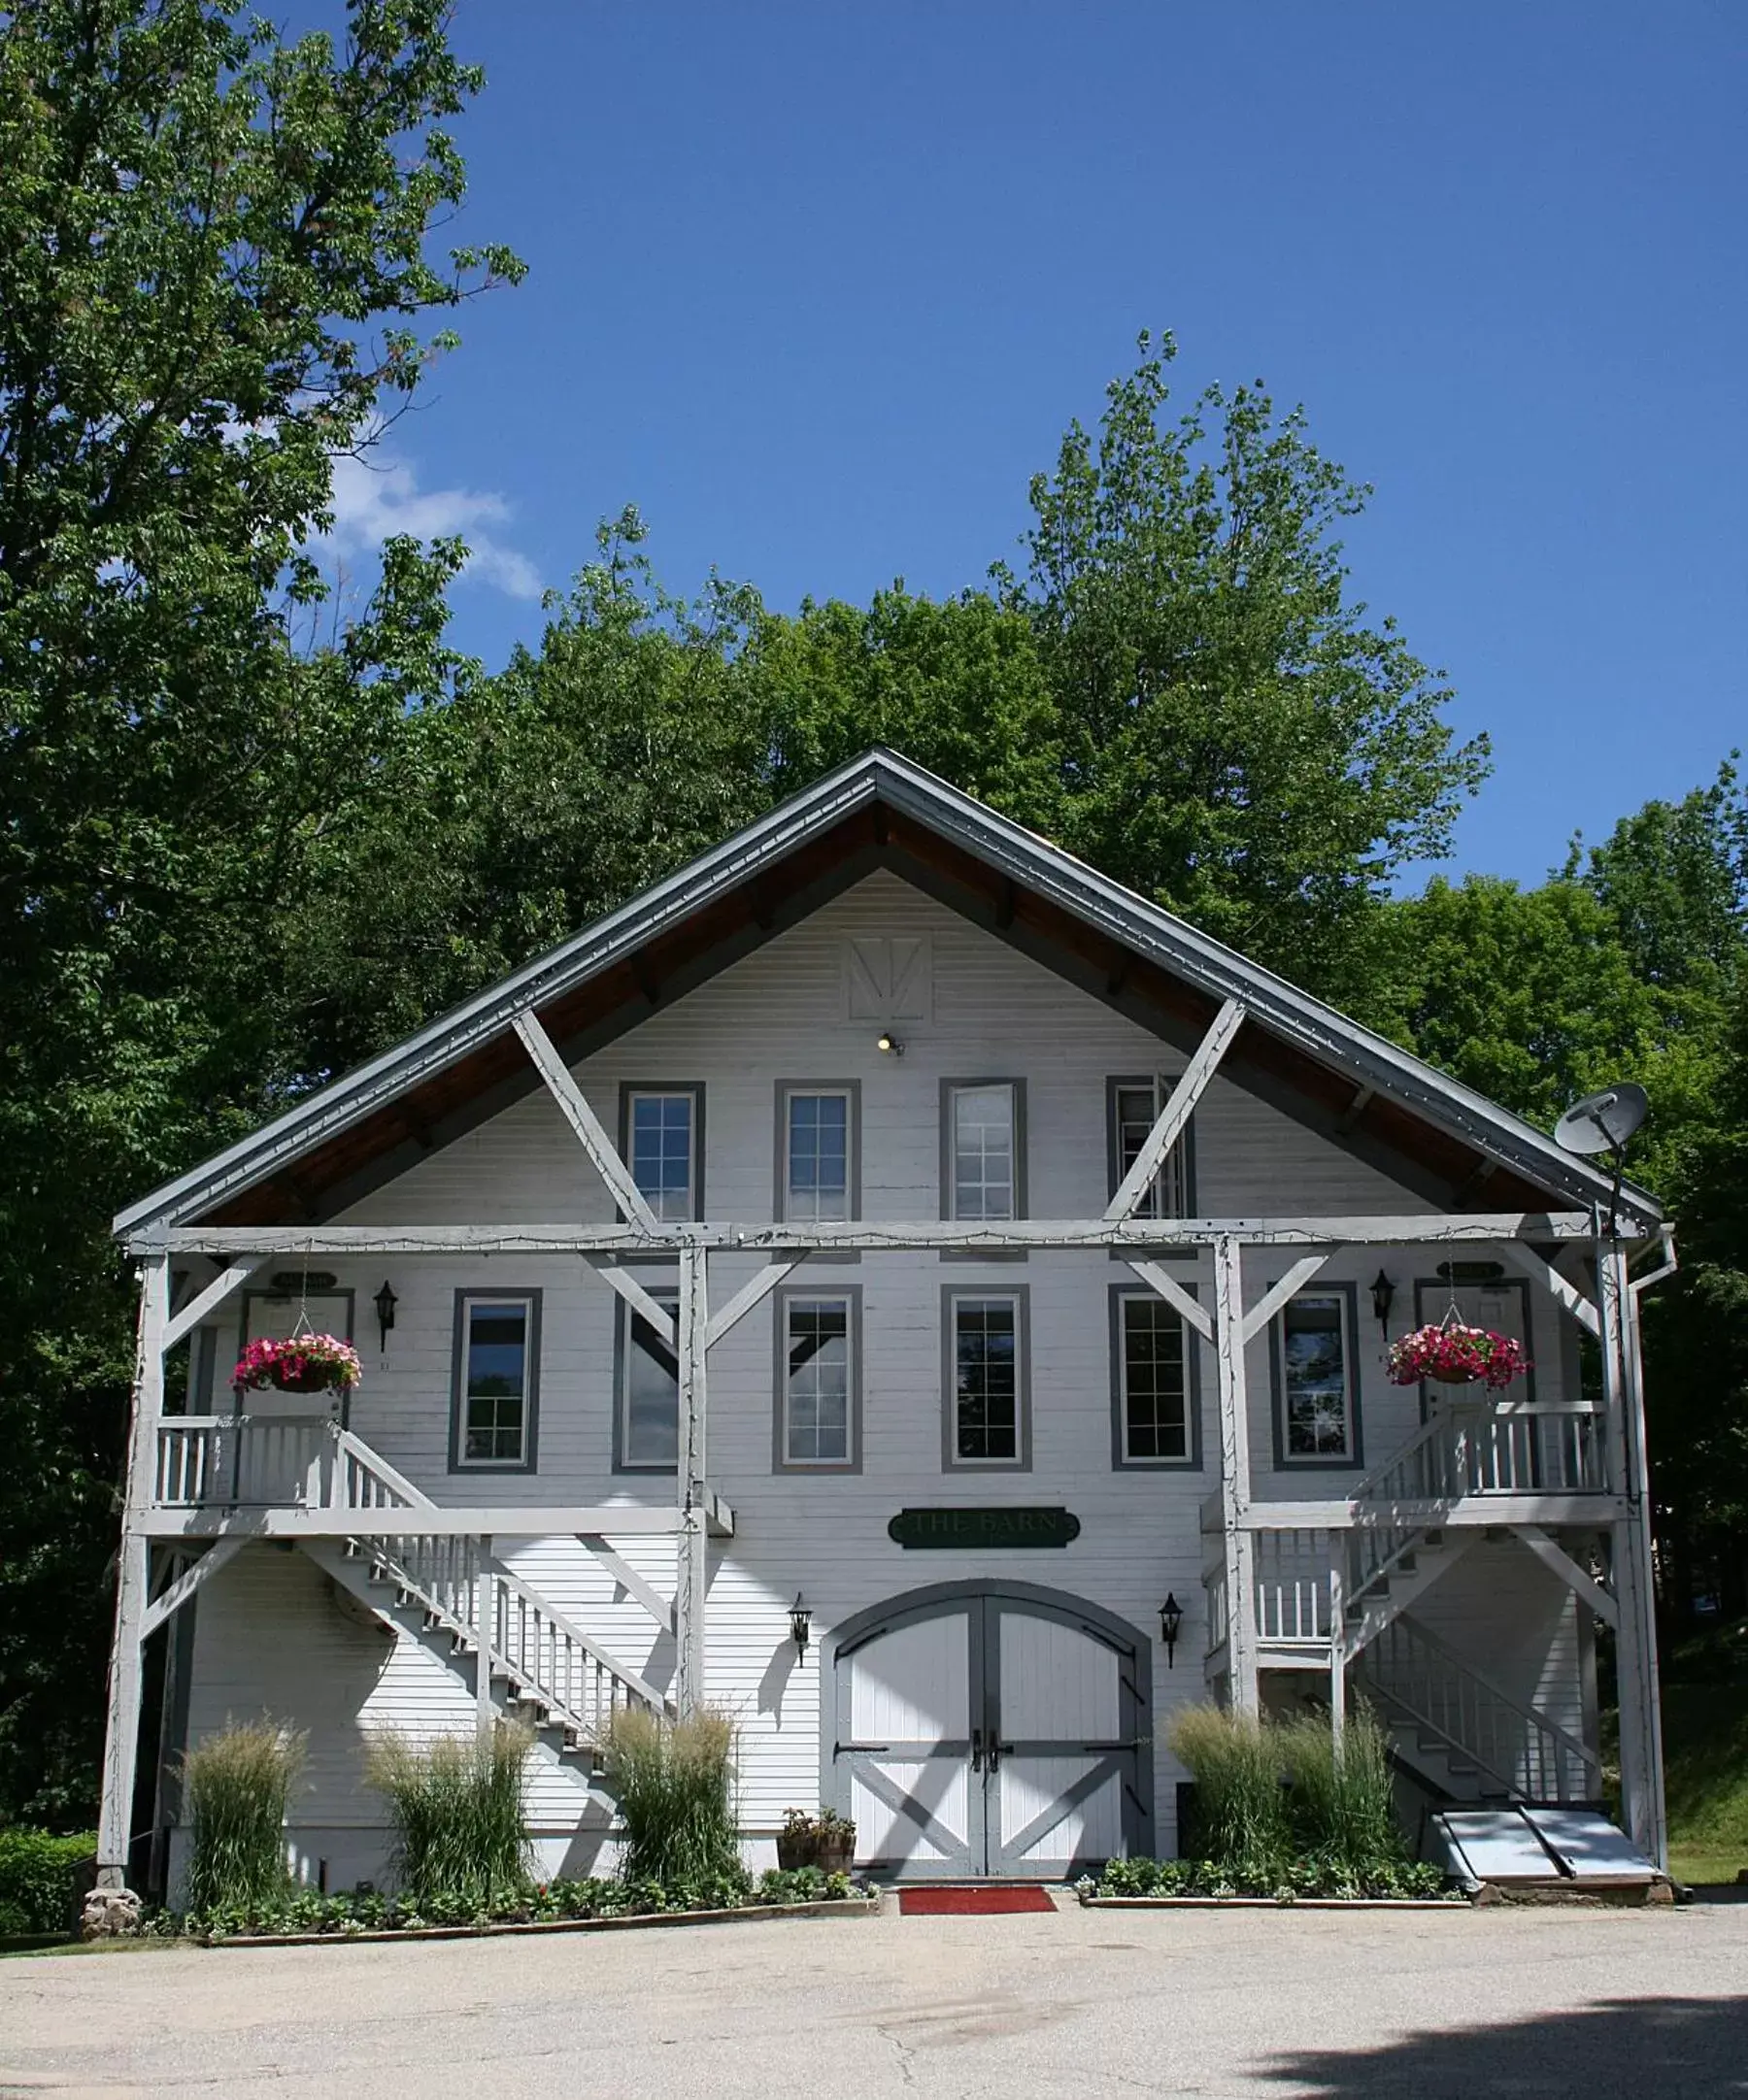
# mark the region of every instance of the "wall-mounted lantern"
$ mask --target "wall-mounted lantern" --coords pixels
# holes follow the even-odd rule
[[[1169,1592],[1160,1608],[1160,1639],[1166,1650],[1167,1668],[1174,1667],[1175,1647],[1182,1627],[1183,1614],[1173,1593]]]
[[[883,1031],[877,1039],[876,1046],[878,1052],[901,1058],[904,1053],[904,1043],[890,1031]]]
[[[386,1353],[387,1337],[395,1324],[395,1314],[398,1300],[387,1279],[373,1300],[380,1330],[380,1353]]]
[[[1390,1310],[1395,1296],[1395,1286],[1385,1271],[1381,1268],[1370,1287],[1370,1292],[1374,1313],[1387,1340]]]
[[[806,1604],[802,1593],[798,1591],[790,1613],[790,1637],[796,1648],[798,1661],[804,1657],[810,1643],[812,1611]]]

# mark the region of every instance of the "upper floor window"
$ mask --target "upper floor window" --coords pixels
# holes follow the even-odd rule
[[[785,1083],[779,1090],[779,1218],[801,1223],[847,1219],[856,1216],[858,1178],[857,1152],[858,1115],[856,1088],[850,1084]]]
[[[1115,1462],[1120,1466],[1190,1465],[1196,1462],[1191,1340],[1181,1316],[1154,1290],[1118,1287],[1114,1294]]]
[[[1024,1137],[1024,1089],[1021,1081],[943,1082],[943,1216],[958,1220],[1001,1220],[1025,1216]]]
[[[780,1352],[777,1435],[778,1464],[785,1469],[852,1469],[858,1461],[857,1350],[857,1293],[849,1289],[823,1293],[794,1291],[780,1294],[778,1313]]]
[[[945,1294],[948,1406],[945,1457],[948,1467],[1029,1467],[1030,1455],[1025,1290],[996,1292],[949,1288]]]
[[[675,1350],[639,1312],[621,1302],[618,1315],[617,1385],[619,1417],[617,1444],[621,1467],[672,1469],[678,1462],[678,1364]],[[678,1291],[666,1286],[649,1293],[666,1311],[677,1307]]]
[[[1287,1304],[1276,1324],[1273,1354],[1276,1406],[1276,1452],[1279,1463],[1350,1466],[1361,1462],[1358,1377],[1354,1344],[1355,1305],[1351,1286],[1297,1295]]]
[[[1134,1163],[1176,1083],[1170,1076],[1160,1076],[1112,1079],[1107,1085],[1109,1189],[1113,1196]],[[1193,1120],[1175,1142],[1149,1188],[1144,1193],[1136,1215],[1141,1217],[1181,1217],[1194,1215]]]
[[[533,1469],[538,1355],[539,1292],[474,1294],[457,1293],[451,1455],[452,1468]]]
[[[700,1161],[703,1090],[700,1085],[648,1086],[629,1085],[622,1091],[622,1139],[632,1179],[659,1221],[692,1221],[702,1217]]]

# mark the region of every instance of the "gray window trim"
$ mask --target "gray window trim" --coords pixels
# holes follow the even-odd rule
[[[789,1102],[791,1095],[839,1094],[848,1098],[848,1129],[847,1196],[849,1219],[861,1218],[861,1084],[859,1080],[828,1079],[780,1079],[775,1083],[773,1220],[788,1223],[788,1176]],[[858,1258],[858,1250],[853,1250],[843,1258]]]
[[[1030,1473],[1032,1466],[1029,1284],[1011,1283],[985,1284],[964,1281],[941,1285],[942,1439],[943,1471],[950,1473],[979,1472],[1002,1475]],[[1018,1350],[1018,1457],[1012,1460],[961,1459],[957,1455],[956,1417],[956,1301],[1004,1298],[1016,1301],[1016,1332]]]
[[[539,1287],[478,1285],[457,1287],[454,1294],[451,1412],[448,1472],[498,1475],[532,1474],[537,1471],[543,1290]],[[518,1461],[468,1460],[463,1456],[464,1379],[467,1307],[473,1303],[499,1303],[524,1301],[528,1308],[527,1371],[524,1415],[523,1456]]]
[[[773,1470],[774,1474],[857,1475],[862,1471],[863,1355],[862,1285],[828,1282],[815,1288],[802,1284],[779,1287],[773,1294]],[[849,1308],[850,1383],[847,1460],[790,1460],[787,1455],[787,1383],[788,1306],[794,1301],[837,1300],[844,1300]]]
[[[705,1193],[706,1087],[703,1082],[650,1080],[626,1080],[620,1083],[618,1150],[628,1174],[635,1175],[630,1143],[631,1102],[637,1095],[689,1095],[692,1097],[692,1199],[689,1222],[703,1220]]]
[[[1282,1334],[1286,1307],[1269,1324],[1269,1349],[1272,1396],[1273,1452],[1276,1470],[1293,1473],[1320,1471],[1363,1471],[1363,1451],[1362,1355],[1358,1311],[1358,1284],[1349,1281],[1312,1282],[1289,1303],[1304,1298],[1339,1297],[1345,1304],[1345,1334],[1349,1370],[1351,1453],[1337,1458],[1289,1456],[1286,1447],[1286,1383]]]
[[[1105,1084],[1107,1177],[1107,1197],[1114,1197],[1123,1178],[1120,1157],[1118,1108],[1118,1090],[1150,1087],[1160,1107],[1181,1075],[1158,1070],[1151,1073],[1108,1076]],[[1196,1117],[1193,1109],[1177,1143],[1182,1151],[1186,1209],[1182,1216],[1197,1216],[1198,1196],[1196,1174]]]
[[[1109,1314],[1112,1442],[1113,1471],[1199,1471],[1203,1465],[1201,1371],[1201,1340],[1185,1321],[1188,1455],[1179,1459],[1128,1457],[1126,1450],[1124,1377],[1125,1364],[1123,1308],[1126,1300],[1154,1298],[1169,1312],[1166,1301],[1142,1283],[1113,1282],[1109,1287]],[[1184,1285],[1192,1297],[1200,1296],[1196,1283]]]
[[[996,1075],[971,1078],[950,1077],[941,1079],[939,1100],[939,1215],[944,1221],[953,1218],[955,1191],[953,1166],[952,1118],[953,1096],[957,1090],[981,1086],[1006,1085],[1013,1089],[1015,1160],[1015,1218],[1028,1217],[1028,1204],[1026,1082],[1021,1078]],[[944,1262],[985,1261],[1002,1263],[1024,1263],[1029,1258],[1025,1250],[940,1250],[939,1259]]]
[[[626,1371],[633,1309],[615,1293],[615,1327],[612,1398],[612,1472],[636,1477],[676,1476],[677,1461],[634,1460],[627,1455]],[[657,1303],[678,1315],[678,1282],[670,1284],[650,1283],[644,1286]]]

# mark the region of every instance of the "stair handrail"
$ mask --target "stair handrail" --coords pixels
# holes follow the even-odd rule
[[[1386,1491],[1392,1476],[1402,1472],[1429,1446],[1453,1434],[1450,1417],[1435,1414],[1424,1423],[1412,1438],[1388,1459],[1361,1476],[1353,1485],[1347,1498],[1353,1508],[1363,1502],[1417,1502],[1453,1499],[1447,1496],[1429,1498],[1422,1492],[1405,1493],[1398,1489]]]
[[[546,1617],[554,1627],[575,1643],[590,1658],[657,1713],[672,1713],[674,1704],[670,1697],[648,1683],[639,1673],[618,1660],[543,1595],[492,1554],[486,1556],[486,1571]]]
[[[348,1457],[406,1507],[434,1509],[439,1506],[351,1429],[333,1421],[329,1425],[334,1447],[336,1487],[341,1478],[340,1461]]]
[[[1509,1692],[1405,1610],[1398,1614],[1386,1632],[1393,1631],[1431,1651],[1450,1671],[1464,1678],[1522,1720],[1552,1739],[1589,1772],[1600,1777],[1600,1755],[1543,1711]],[[1458,1745],[1467,1754],[1472,1754],[1467,1746]]]

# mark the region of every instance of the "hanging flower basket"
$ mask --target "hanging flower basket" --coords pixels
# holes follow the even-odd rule
[[[236,1392],[269,1387],[287,1392],[312,1393],[329,1389],[349,1391],[359,1383],[362,1365],[353,1347],[329,1334],[307,1333],[289,1339],[253,1341],[246,1348],[233,1372],[232,1384]]]
[[[1493,1330],[1469,1326],[1452,1318],[1441,1323],[1425,1325],[1393,1343],[1387,1359],[1390,1383],[1405,1386],[1425,1381],[1453,1387],[1479,1385],[1495,1390],[1502,1389],[1530,1368],[1530,1360],[1518,1341]]]

